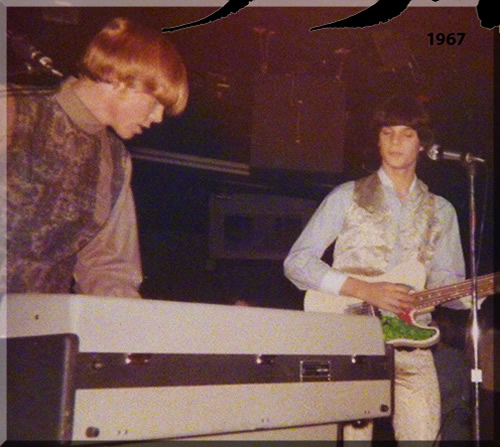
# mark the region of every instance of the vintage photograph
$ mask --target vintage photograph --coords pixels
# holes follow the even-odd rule
[[[364,8],[296,5],[249,6],[204,25],[181,28],[215,13],[216,6],[124,5],[112,6],[7,6],[6,13],[5,68],[5,214],[6,229],[5,298],[7,349],[7,439],[122,442],[163,439],[445,441],[493,440],[493,340],[498,334],[493,315],[495,289],[494,210],[494,41],[498,32],[481,27],[475,7],[411,7],[385,24],[360,28],[314,28],[352,16]]]

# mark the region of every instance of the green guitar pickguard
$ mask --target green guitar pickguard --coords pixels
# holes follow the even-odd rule
[[[409,324],[403,320],[395,316],[385,315],[381,315],[381,319],[382,329],[385,341],[389,342],[396,339],[421,340],[425,340],[434,336],[436,332],[434,329],[428,329],[422,328]]]

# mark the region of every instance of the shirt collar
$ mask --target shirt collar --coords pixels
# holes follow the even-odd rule
[[[75,93],[73,87],[77,80],[75,77],[69,76],[63,83],[59,92],[55,94],[55,99],[68,115],[72,121],[89,134],[96,134],[105,130],[106,126],[99,121],[97,119]]]
[[[389,187],[393,190],[394,190],[394,186],[392,181],[385,171],[381,166],[377,172],[380,180],[383,185]],[[417,183],[417,176],[415,175],[413,180],[410,186],[409,192],[410,194],[414,190]]]

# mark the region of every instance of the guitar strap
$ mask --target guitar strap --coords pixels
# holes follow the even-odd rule
[[[425,200],[424,212],[425,212],[427,219],[427,226],[425,234],[423,238],[419,249],[418,260],[420,262],[424,265],[430,260],[431,256],[431,248],[434,244],[431,244],[431,240],[433,228],[433,224],[435,223],[435,195],[427,191],[427,196]]]

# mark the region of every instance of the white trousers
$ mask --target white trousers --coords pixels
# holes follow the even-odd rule
[[[395,351],[394,411],[392,420],[396,441],[420,440],[435,441],[439,432],[441,411],[439,385],[431,349],[417,349],[412,351]],[[356,428],[349,424],[344,427],[343,434],[344,440],[372,440],[373,422],[364,427]]]

